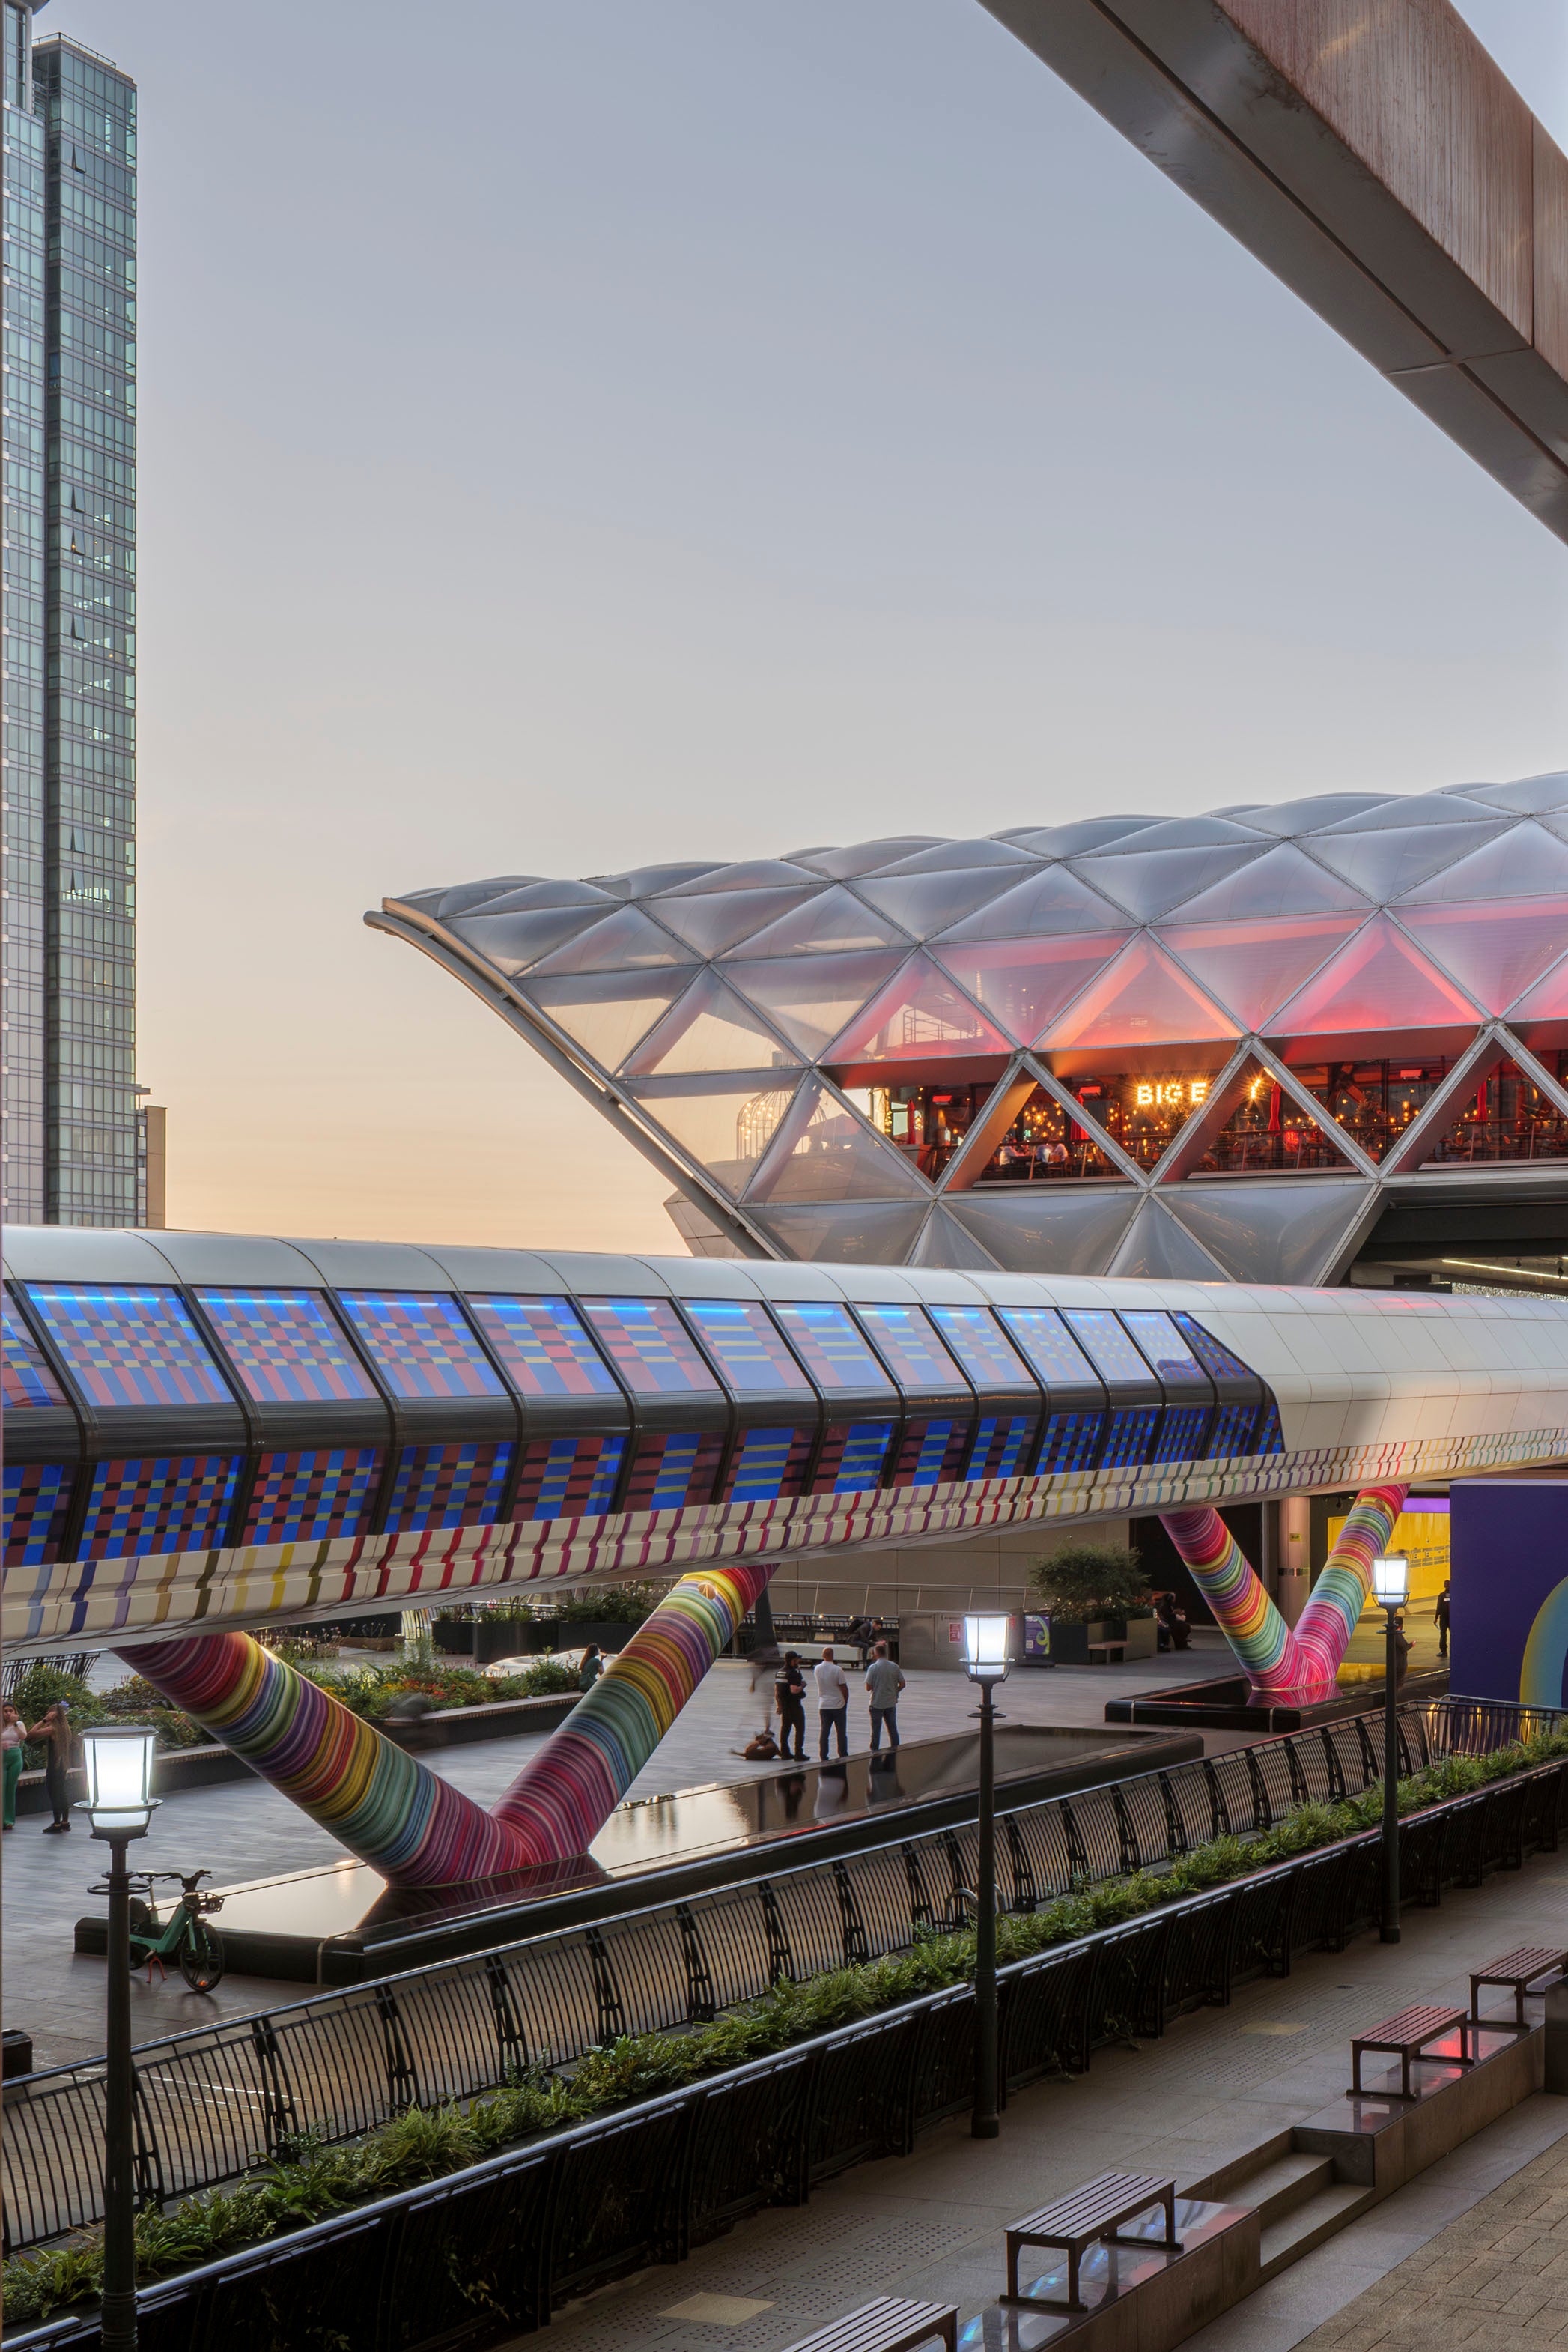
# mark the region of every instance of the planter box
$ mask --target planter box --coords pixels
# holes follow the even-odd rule
[[[499,1620],[483,1616],[473,1621],[437,1622],[431,1628],[436,1652],[482,1667],[509,1656],[548,1654],[558,1650],[580,1648],[595,1642],[606,1652],[618,1653],[637,1627],[624,1621],[581,1621],[535,1619]]]

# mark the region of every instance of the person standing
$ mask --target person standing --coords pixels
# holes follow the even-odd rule
[[[887,1642],[881,1640],[877,1642],[864,1682],[870,1703],[870,1745],[872,1753],[879,1752],[883,1729],[887,1733],[890,1748],[895,1749],[901,1745],[896,1713],[899,1696],[907,1685],[900,1669],[889,1657]]]
[[[46,1784],[54,1819],[45,1827],[44,1834],[70,1833],[71,1828],[68,1777],[73,1737],[68,1701],[58,1699],[51,1705],[39,1723],[26,1730],[26,1738],[46,1740]]]
[[[1394,1644],[1396,1659],[1396,1688],[1405,1680],[1412,1648],[1411,1641],[1405,1632],[1404,1615],[1401,1612],[1396,1615],[1394,1622]]]
[[[17,1789],[24,1763],[25,1728],[16,1707],[7,1701],[3,1706],[3,1723],[0,1727],[0,1754],[3,1758],[4,1779],[3,1798],[3,1825],[5,1832],[15,1829]]]
[[[788,1760],[791,1757],[790,1738],[794,1735],[793,1760],[804,1761],[806,1684],[798,1654],[791,1650],[786,1653],[775,1683],[775,1705],[780,1724],[779,1739],[781,1757]]]
[[[1434,1615],[1434,1622],[1437,1630],[1439,1643],[1438,1657],[1447,1658],[1448,1654],[1450,1613],[1450,1583],[1446,1580],[1437,1599]]]
[[[820,1713],[820,1760],[829,1760],[831,1735],[836,1736],[838,1756],[841,1759],[848,1754],[847,1730],[848,1683],[843,1670],[836,1662],[831,1645],[826,1646],[814,1674]]]

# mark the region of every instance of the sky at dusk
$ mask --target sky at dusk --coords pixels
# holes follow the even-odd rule
[[[1167,813],[1342,788],[1415,791],[1568,762],[1568,552],[969,0],[337,0],[287,16],[171,0],[53,0],[39,22],[110,55],[141,83],[140,1075],[169,1109],[170,1223],[247,1230],[668,1250],[664,1182],[471,996],[360,917],[383,895],[500,873],[586,874],[668,856],[749,856],[894,831],[970,834],[1121,809]],[[1558,138],[1568,143],[1568,18],[1538,0],[1469,0],[1463,12]]]

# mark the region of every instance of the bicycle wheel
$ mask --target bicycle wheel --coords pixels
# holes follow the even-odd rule
[[[221,1938],[203,1920],[194,1920],[180,1950],[180,1968],[185,1981],[192,1990],[204,1993],[212,1991],[222,1981],[226,1963]]]

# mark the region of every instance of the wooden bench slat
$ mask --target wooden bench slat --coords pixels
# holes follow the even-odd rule
[[[957,2305],[881,2296],[788,2347],[788,2352],[908,2352],[933,2336],[941,2335],[949,2347],[956,2345]]]

